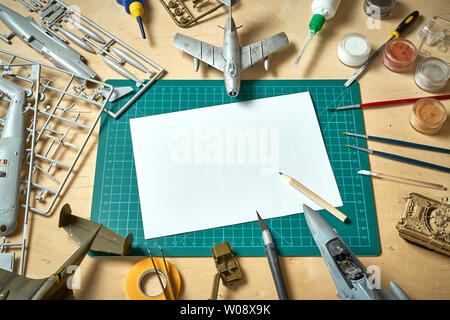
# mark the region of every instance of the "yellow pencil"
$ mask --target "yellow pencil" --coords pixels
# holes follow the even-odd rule
[[[290,185],[305,195],[313,201],[332,214],[337,218],[343,222],[345,222],[347,218],[347,216],[338,210],[330,204],[297,181],[293,178],[280,172],[279,173],[280,175],[288,181]]]

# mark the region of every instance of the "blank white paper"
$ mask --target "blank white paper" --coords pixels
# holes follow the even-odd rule
[[[131,119],[130,123],[137,178],[145,238],[148,239],[258,220],[256,211],[265,219],[303,212],[302,205],[306,204],[316,210],[322,209],[291,186],[279,175],[280,171],[294,178],[335,207],[343,205],[325,147],[312,101],[308,92],[287,95]]]

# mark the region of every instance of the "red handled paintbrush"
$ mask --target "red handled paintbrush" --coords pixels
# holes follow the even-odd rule
[[[424,97],[416,98],[401,99],[395,100],[382,101],[366,103],[359,104],[347,106],[338,107],[334,108],[328,108],[328,111],[337,111],[351,109],[360,109],[374,107],[379,107],[391,105],[410,103],[413,103],[421,99],[426,98],[433,98],[439,100],[450,99],[450,94],[443,94],[445,95],[440,95]]]

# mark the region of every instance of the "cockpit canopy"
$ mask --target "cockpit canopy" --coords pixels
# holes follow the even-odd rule
[[[235,62],[230,62],[227,66],[227,71],[230,76],[234,78],[237,76],[237,66]]]

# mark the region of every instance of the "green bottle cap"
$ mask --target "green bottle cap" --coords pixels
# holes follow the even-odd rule
[[[314,14],[312,17],[312,18],[309,25],[310,31],[314,33],[314,34],[320,31],[322,28],[326,20],[324,16],[320,14]]]

